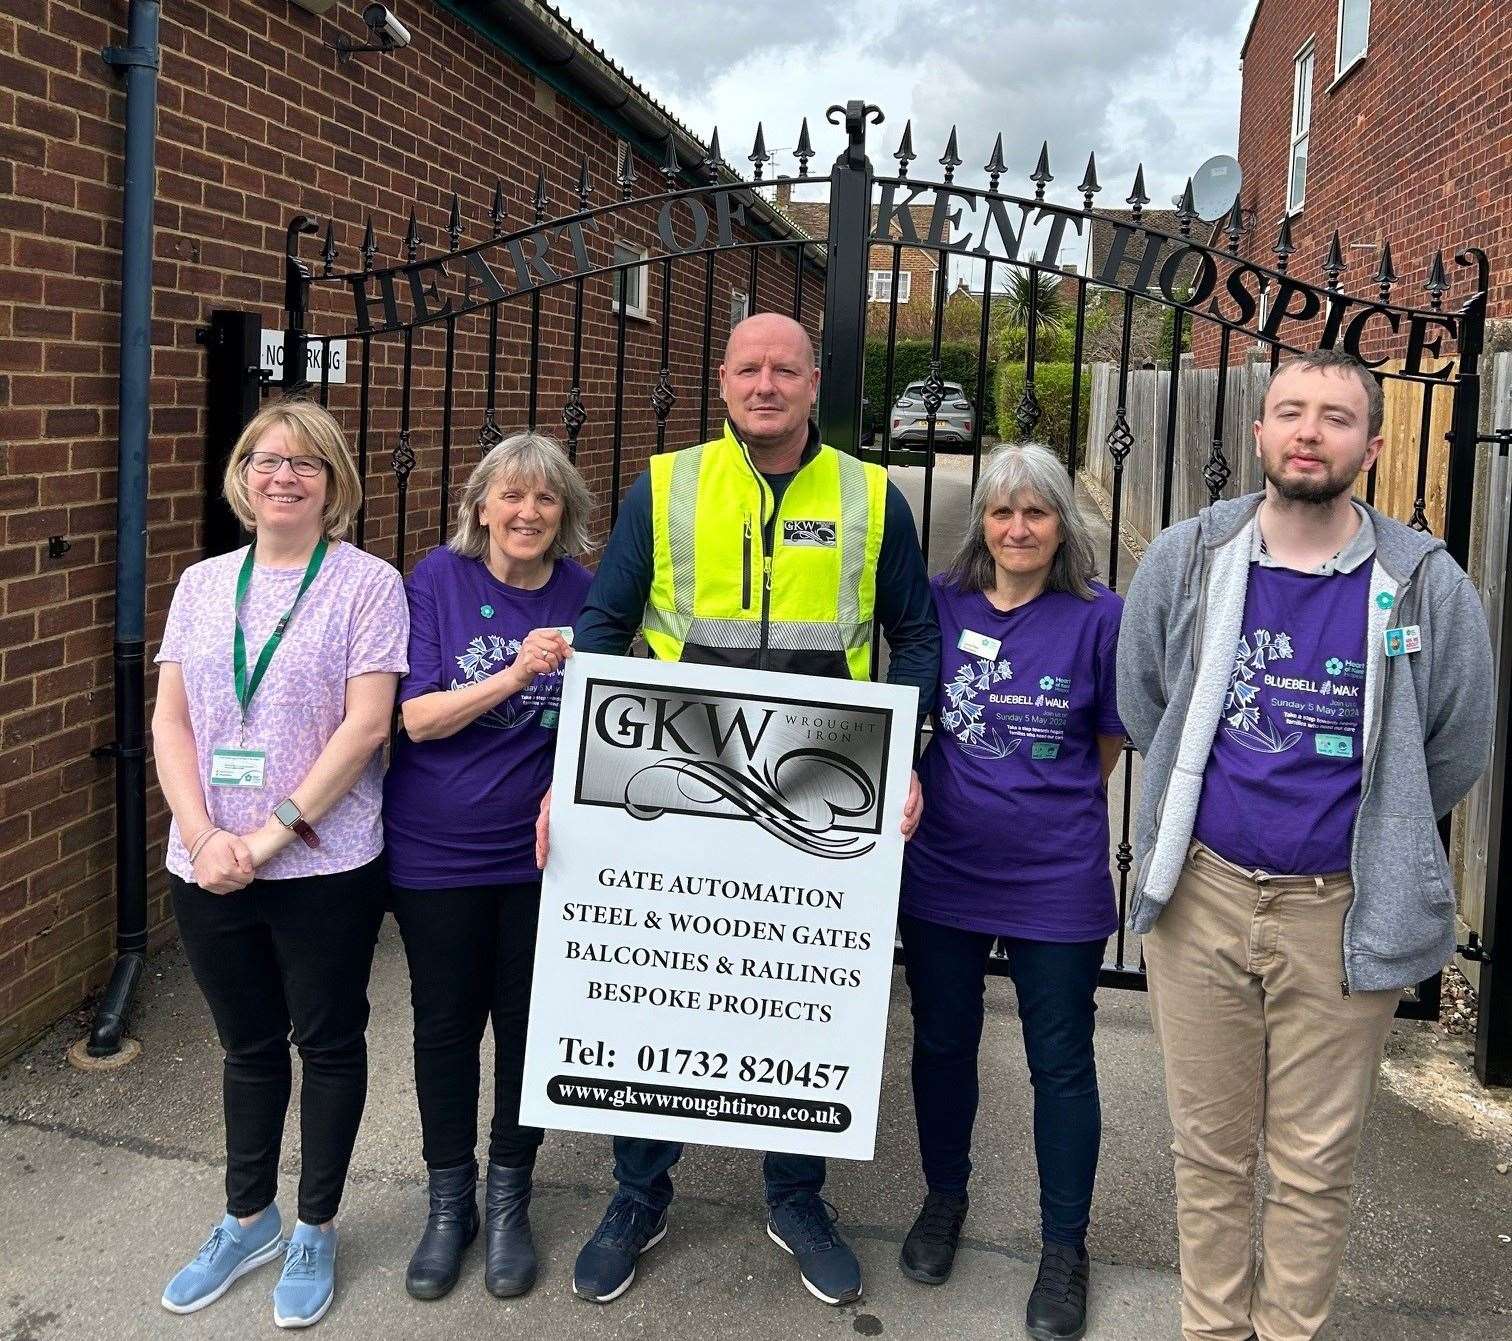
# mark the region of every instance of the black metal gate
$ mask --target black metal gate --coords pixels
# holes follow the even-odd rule
[[[397,264],[379,268],[372,220],[361,235],[359,267],[339,271],[338,224],[327,222],[317,267],[299,260],[300,238],[321,233],[319,221],[300,215],[288,225],[284,386],[308,386],[348,424],[368,493],[357,539],[403,568],[450,529],[453,476],[509,431],[529,424],[559,431],[613,520],[621,493],[649,455],[709,437],[715,349],[738,316],[763,309],[790,312],[820,336],[820,430],[828,443],[922,475],[922,540],[930,556],[951,325],[950,257],[978,260],[985,274],[961,377],[970,408],[970,479],[994,435],[1046,438],[1088,489],[1096,457],[1109,530],[1107,578],[1115,586],[1129,574],[1120,543],[1131,484],[1153,491],[1160,526],[1254,482],[1246,423],[1237,422],[1233,368],[1255,360],[1267,372],[1287,352],[1340,345],[1420,402],[1413,466],[1386,499],[1374,469],[1365,493],[1424,530],[1438,523],[1452,555],[1464,566],[1470,547],[1488,262],[1478,248],[1427,258],[1421,285],[1427,304],[1412,306],[1387,244],[1362,294],[1344,290],[1345,252],[1336,231],[1312,282],[1294,274],[1290,223],[1263,239],[1240,199],[1211,227],[1198,220],[1190,183],[1173,216],[1150,219],[1142,167],[1120,209],[1098,208],[1104,190],[1091,157],[1069,204],[1052,198],[1050,154],[1043,149],[1021,196],[1006,188],[1001,136],[984,167],[986,188],[955,182],[962,160],[953,128],[936,178],[917,178],[911,128],[906,125],[886,176],[867,158],[867,128],[884,120],[878,108],[855,100],[827,111],[847,141],[826,178],[808,174],[813,151],[806,119],[795,152],[797,173],[773,178],[760,126],[743,177],[721,157],[717,132],[697,160],[673,134],[654,167],[626,151],[613,169],[616,198],[601,200],[593,165],[584,161],[565,211],[553,211],[544,169],[522,211],[497,185],[473,241],[457,195],[433,226],[445,250],[428,250],[413,210]],[[895,440],[902,263],[911,251],[936,256],[919,401],[923,442],[909,450]],[[1180,431],[1187,344],[1217,370],[1199,455]],[[1483,1005],[1483,1077],[1512,1070],[1512,982]],[[1121,913],[1132,867],[1130,824],[1137,762],[1125,751],[1115,867]],[[774,185],[828,193],[823,227],[798,228],[766,195]],[[1138,947],[1119,932],[1104,982],[1143,986]],[[1146,424],[1132,409],[1141,376],[1151,376],[1164,412]],[[1403,1016],[1438,1015],[1437,977],[1403,1003]],[[1469,949],[1489,958],[1499,905],[1494,849],[1488,879],[1487,944]],[[332,385],[330,350],[344,339],[357,385]],[[993,364],[1014,404],[988,426]],[[869,334],[878,404],[863,422]],[[1006,303],[1020,319],[1005,344],[993,309]],[[1163,328],[1152,350],[1140,348],[1153,317]],[[1100,413],[1088,401],[1094,380],[1109,403]],[[1506,739],[1506,655],[1498,727]],[[1498,788],[1493,839],[1503,823]],[[1052,379],[1046,349],[1060,349]],[[1007,268],[1012,292],[994,287]]]

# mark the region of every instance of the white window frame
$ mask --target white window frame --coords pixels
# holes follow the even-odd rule
[[[1309,144],[1312,97],[1312,85],[1314,81],[1316,52],[1314,40],[1309,39],[1294,57],[1294,83],[1286,182],[1287,197],[1286,212],[1288,216],[1300,213],[1305,204],[1306,184],[1306,162]],[[1304,162],[1300,192],[1296,190],[1297,185],[1296,166],[1300,148]]]
[[[649,255],[646,249],[635,244],[616,239],[613,243],[613,263],[617,265],[637,259],[643,263],[639,269],[616,271],[614,278],[614,287],[611,299],[611,311],[618,313],[621,308],[621,293],[630,288],[632,274],[638,286],[638,294],[632,294],[632,301],[627,303],[624,310],[627,318],[645,321],[649,319],[648,296],[648,276],[649,268],[645,263]]]
[[[1335,83],[1358,64],[1364,61],[1368,52],[1371,0],[1339,0],[1337,13],[1336,36]],[[1358,51],[1346,54],[1343,47],[1345,11],[1351,4],[1364,6],[1364,39]]]
[[[885,269],[874,269],[869,272],[868,298],[870,302],[885,303],[890,302],[892,272],[890,267]],[[899,269],[898,306],[907,305],[910,301],[912,273],[905,269]]]
[[[731,285],[729,292],[729,315],[731,328],[750,315],[750,301],[748,292]]]

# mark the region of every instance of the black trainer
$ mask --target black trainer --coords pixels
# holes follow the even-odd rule
[[[1075,1341],[1085,1335],[1089,1274],[1089,1258],[1085,1250],[1058,1243],[1048,1243],[1043,1246],[1038,1274],[1026,1308],[1026,1331],[1036,1341]]]
[[[950,1276],[968,1206],[968,1197],[929,1192],[902,1246],[899,1262],[902,1273],[915,1280],[930,1285],[943,1284]]]

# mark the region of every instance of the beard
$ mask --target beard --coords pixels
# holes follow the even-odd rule
[[[1322,477],[1288,478],[1268,462],[1262,461],[1263,473],[1280,498],[1289,502],[1317,505],[1325,505],[1351,490],[1359,473],[1358,465],[1351,469],[1327,469]]]

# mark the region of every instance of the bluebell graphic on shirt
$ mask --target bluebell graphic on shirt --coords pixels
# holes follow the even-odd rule
[[[942,689],[950,705],[938,718],[941,725],[969,755],[983,759],[1004,759],[1016,752],[1026,739],[1032,743],[1031,757],[1039,761],[1059,758],[1059,746],[1064,740],[1070,709],[1071,677],[1046,673],[1037,679],[1038,693],[1013,691],[999,688],[1014,677],[1010,659],[977,658],[964,662]]]
[[[1320,666],[1327,678],[1318,679],[1277,669],[1278,665],[1295,661],[1292,634],[1260,627],[1240,637],[1223,711],[1223,732],[1235,743],[1260,754],[1280,754],[1295,748],[1308,732],[1313,734],[1315,753],[1336,757],[1350,757],[1361,717],[1359,698],[1366,667],[1359,661],[1331,656]]]
[[[1008,659],[977,658],[963,663],[950,681],[944,684],[943,691],[951,706],[939,716],[940,724],[959,742],[963,750],[979,758],[1005,758],[1021,743],[1017,738],[1005,743],[997,730],[989,724],[983,703],[992,687],[1013,678],[1012,666]]]
[[[560,701],[562,671],[540,673],[526,688],[476,719],[478,725],[495,729],[511,729],[527,724],[540,712],[554,708]],[[453,658],[464,679],[451,678],[449,688],[453,690],[481,682],[511,666],[517,659],[523,640],[489,634],[472,638],[462,654]]]

